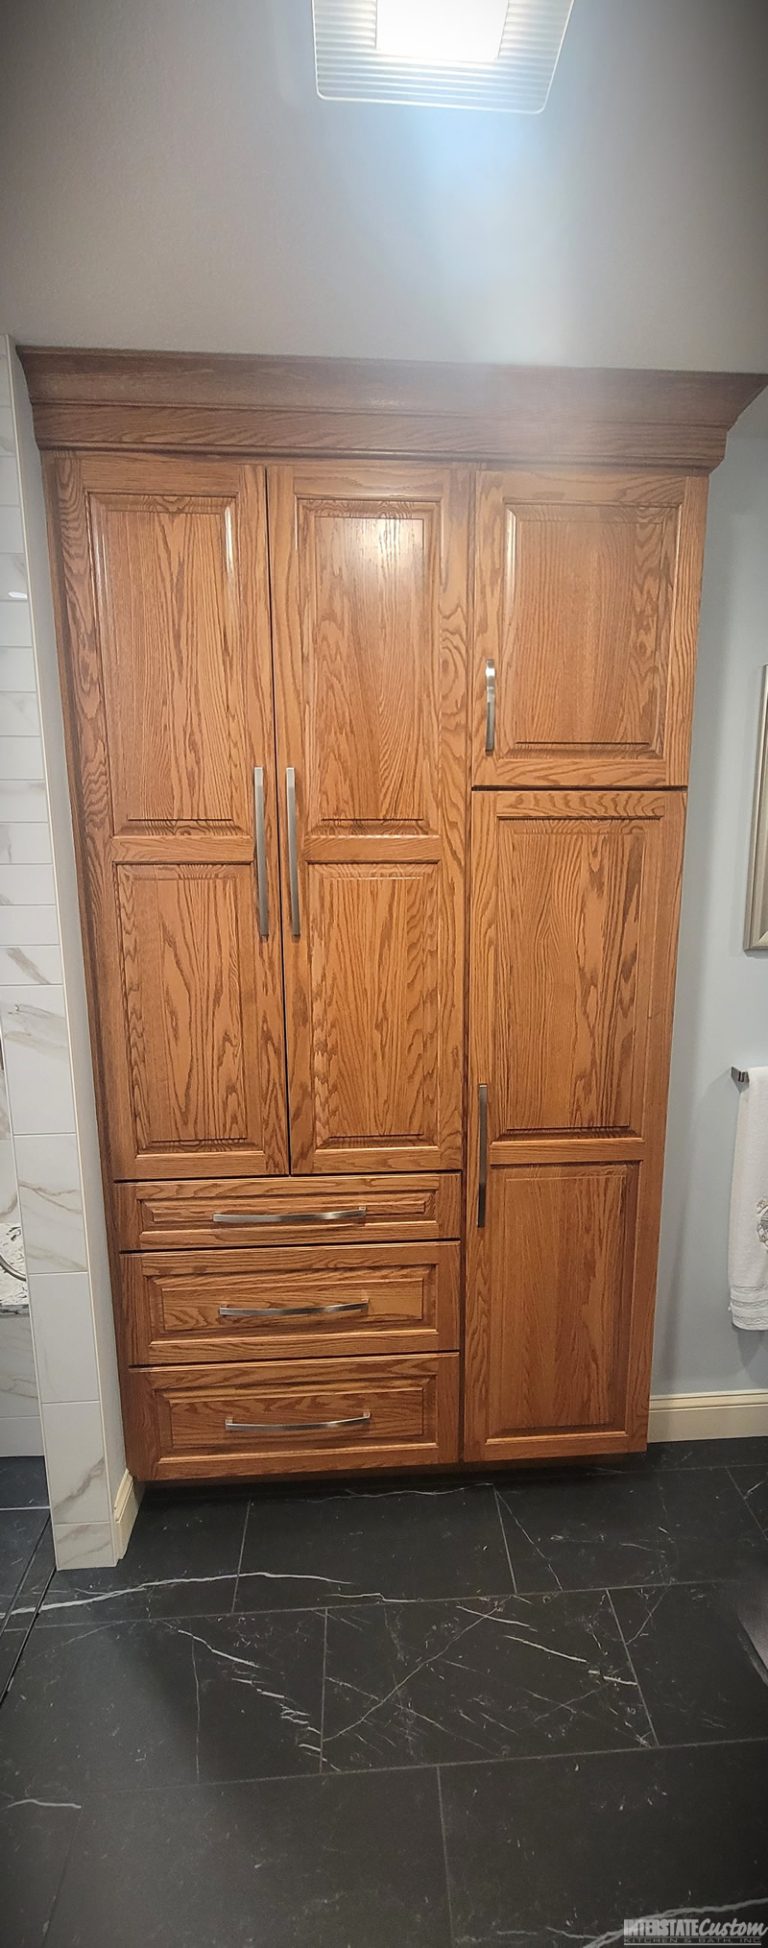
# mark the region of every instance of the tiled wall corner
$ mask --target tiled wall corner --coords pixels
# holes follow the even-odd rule
[[[113,1507],[125,1470],[117,1387],[104,1221],[82,984],[82,961],[39,472],[22,379],[7,340],[0,339],[0,1017],[20,1211],[25,1246],[42,1430],[58,1563],[69,1568],[112,1562],[117,1552]]]

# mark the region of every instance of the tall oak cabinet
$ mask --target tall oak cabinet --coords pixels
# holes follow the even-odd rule
[[[686,780],[707,478],[733,421],[762,383],[744,376],[584,373],[28,351],[23,354],[44,459],[129,1463],[137,1477],[159,1479],[386,1468],[626,1451],[645,1443]]]

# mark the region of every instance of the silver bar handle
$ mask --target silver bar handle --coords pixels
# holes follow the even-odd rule
[[[364,1224],[367,1219],[367,1207],[363,1205],[347,1209],[303,1210],[290,1212],[213,1211],[211,1223],[222,1226],[258,1225],[349,1225]]]
[[[218,1308],[218,1315],[220,1319],[251,1318],[276,1319],[298,1317],[313,1317],[319,1314],[325,1315],[351,1313],[364,1313],[368,1311],[369,1301],[363,1300],[358,1302],[339,1302],[324,1304],[317,1306],[272,1306],[260,1308],[242,1307],[223,1305]]]
[[[494,752],[495,744],[496,720],[496,664],[491,660],[487,660],[485,667],[486,705],[485,751],[488,756]]]
[[[484,1228],[486,1220],[488,1165],[488,1085],[480,1084],[478,1090],[479,1152],[479,1168],[477,1222],[478,1228]]]
[[[311,1422],[307,1421],[258,1423],[240,1423],[228,1417],[225,1421],[225,1432],[243,1432],[263,1434],[288,1434],[326,1431],[367,1424],[371,1421],[371,1413],[367,1411],[359,1415],[342,1418]]]
[[[290,766],[286,768],[286,799],[291,933],[293,938],[300,938],[299,878],[298,873],[296,787],[296,776],[294,767]]]
[[[269,920],[264,789],[264,768],[257,765],[254,769],[255,854],[257,885],[259,935],[264,939],[269,937]]]

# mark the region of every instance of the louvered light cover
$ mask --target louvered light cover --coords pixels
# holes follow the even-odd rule
[[[408,56],[396,58],[377,49],[377,0],[313,0],[317,92],[322,98],[409,103],[413,105],[537,113],[544,109],[574,0],[509,0],[496,58],[477,65],[451,64],[437,57],[433,64]]]

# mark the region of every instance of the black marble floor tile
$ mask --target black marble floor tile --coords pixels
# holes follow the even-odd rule
[[[0,1461],[0,1509],[38,1507],[48,1509],[48,1494],[45,1467],[42,1457],[2,1457]]]
[[[232,1618],[33,1629],[3,1706],[0,1730],[0,1789],[17,1796],[82,1798],[86,1792],[313,1772],[319,1769],[324,1620],[320,1613],[310,1611],[281,1617]]]
[[[606,1592],[593,1592],[473,1603],[348,1604],[328,1611],[323,1751],[324,1766],[340,1770],[506,1757],[554,1751],[584,1751],[652,1742],[652,1733]]]
[[[0,1936],[5,1948],[42,1948],[49,1920],[59,1888],[79,1816],[79,1805],[39,1806],[28,1800],[5,1802],[0,1797]]]
[[[621,1477],[607,1474],[579,1479],[531,1482],[517,1486],[505,1485],[499,1496],[515,1579],[520,1591],[728,1579],[768,1560],[767,1542],[726,1469],[682,1469]]]
[[[450,1936],[437,1782],[432,1771],[347,1778],[290,1779],[255,1785],[194,1788],[162,1795],[142,1794],[100,1804],[82,1817],[45,1948],[174,1948],[449,1948]]]
[[[58,1572],[49,1588],[40,1623],[73,1622],[92,1616],[99,1621],[223,1613],[232,1607],[236,1574],[239,1566],[248,1504],[243,1498],[226,1494],[217,1496],[144,1497],[125,1556],[113,1569]]]
[[[29,1509],[0,1511],[0,1599],[13,1597],[32,1556],[48,1518],[46,1509],[28,1508]]]
[[[54,1555],[50,1521],[46,1518],[44,1527],[27,1569],[18,1587],[15,1598],[9,1600],[5,1615],[0,1618],[0,1700],[1,1702],[23,1650],[26,1637],[33,1625],[45,1590],[54,1571]]]
[[[739,1587],[707,1584],[615,1590],[612,1597],[625,1641],[660,1744],[760,1737],[768,1739],[768,1682],[754,1657],[739,1616]]]
[[[253,1499],[249,1514],[235,1609],[266,1609],[356,1597],[427,1598],[505,1594],[512,1586],[506,1549],[493,1489],[483,1483],[451,1487],[375,1490],[357,1489],[336,1494],[264,1495]]]
[[[739,1464],[762,1465],[768,1470],[768,1437],[752,1437],[653,1443],[648,1450],[648,1456],[655,1464],[668,1468],[696,1468]]]
[[[621,1936],[623,1918],[722,1907],[719,1918],[768,1919],[768,1848],[766,1844],[766,1807],[768,1803],[768,1742],[687,1750],[650,1750],[445,1769],[441,1777],[455,1948],[496,1948],[500,1942],[547,1942]]]
[[[764,1533],[768,1536],[768,1459],[761,1461],[757,1460],[750,1466],[739,1466],[733,1465],[728,1469],[731,1477]]]

